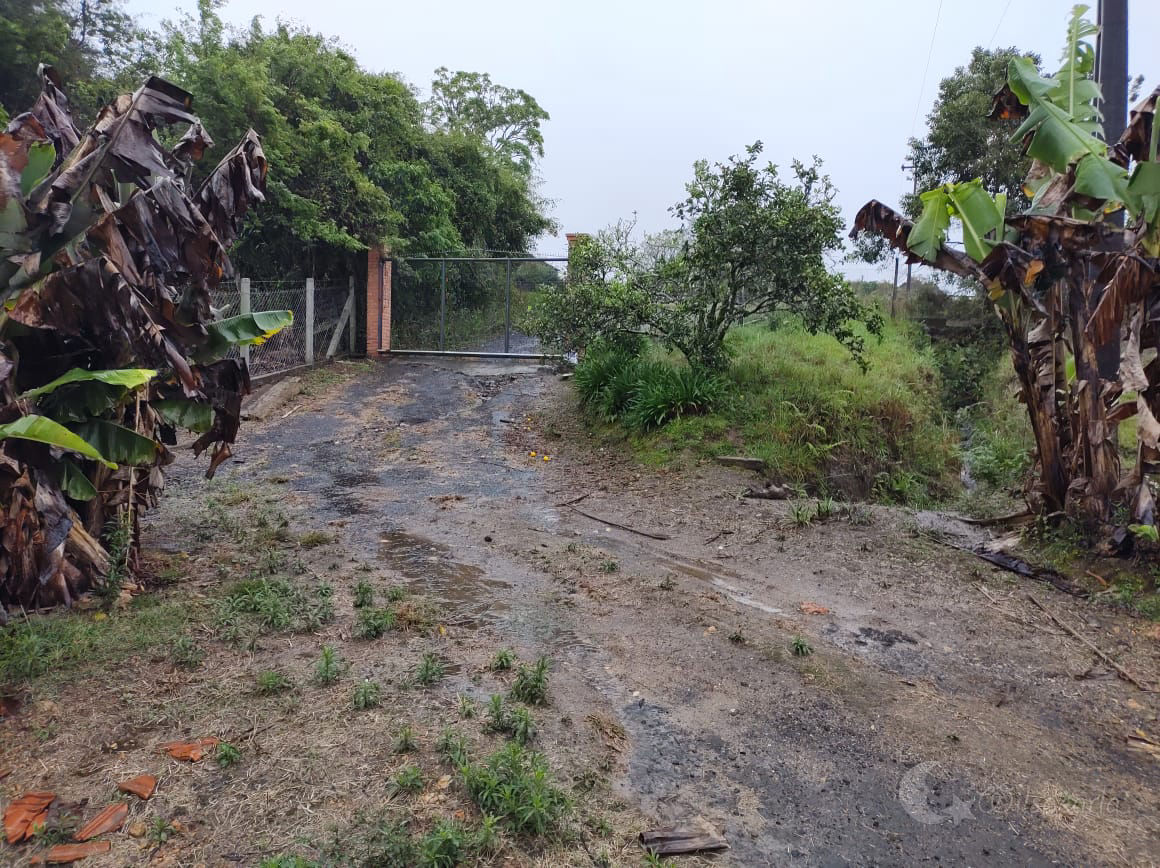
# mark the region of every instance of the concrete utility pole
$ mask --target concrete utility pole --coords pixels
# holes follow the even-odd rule
[[[1097,22],[1100,28],[1097,40],[1096,75],[1102,94],[1100,106],[1103,116],[1104,140],[1110,145],[1117,141],[1125,128],[1127,119],[1128,71],[1128,0],[1099,0]],[[1115,339],[1097,349],[1097,359],[1101,378],[1112,380],[1116,379],[1120,358],[1119,340]],[[1109,219],[1122,227],[1124,217],[1121,210]]]
[[[915,164],[904,164],[900,167],[903,171],[910,170],[912,174],[912,195],[917,195],[917,177]],[[906,299],[908,303],[911,297],[911,279],[912,265],[908,258],[906,277]]]

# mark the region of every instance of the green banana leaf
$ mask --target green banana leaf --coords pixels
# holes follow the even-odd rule
[[[65,459],[60,462],[60,486],[62,491],[72,499],[80,501],[87,501],[96,496],[97,491],[87,476],[71,460]]]
[[[963,239],[967,254],[977,262],[981,262],[1002,237],[1005,203],[1000,204],[983,188],[981,178],[971,181],[946,186],[946,195],[953,207],[954,215],[958,217],[963,227]]]
[[[157,375],[157,371],[148,369],[122,369],[91,371],[75,368],[46,384],[22,393],[19,397],[26,400],[32,399],[51,392],[60,387],[69,384],[88,381],[97,381],[104,384],[128,388],[135,388],[145,384]]]
[[[51,143],[32,143],[28,149],[28,159],[27,164],[21,173],[21,193],[26,198],[32,191],[49,173],[55,160],[55,149]]]
[[[944,241],[950,221],[949,197],[943,186],[922,194],[920,198],[923,205],[922,214],[912,228],[907,241],[908,247],[927,261],[934,261]]]
[[[117,462],[135,465],[150,464],[154,458],[159,445],[152,439],[141,435],[129,429],[106,420],[94,419],[74,426],[73,431],[95,450]]]
[[[93,446],[85,439],[49,418],[37,415],[27,415],[5,425],[0,425],[0,439],[13,438],[24,439],[45,444],[82,455],[101,462],[111,468],[115,468],[116,464],[106,458],[103,453]]]
[[[210,323],[208,329],[212,338],[238,346],[259,345],[293,323],[293,313],[287,310],[258,312],[238,315]]]
[[[1110,203],[1125,203],[1128,199],[1128,176],[1126,170],[1104,158],[1091,154],[1081,158],[1076,167],[1074,189],[1079,193],[1093,198],[1105,200]]]
[[[150,401],[150,405],[161,417],[168,424],[198,433],[203,433],[212,427],[214,415],[213,408],[208,404],[191,400],[180,399]]]

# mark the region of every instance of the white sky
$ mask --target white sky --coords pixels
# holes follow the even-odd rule
[[[218,14],[240,26],[259,14],[270,23],[280,17],[342,40],[368,70],[396,72],[426,92],[435,67],[487,72],[499,83],[528,90],[552,116],[544,128],[546,155],[540,165],[544,194],[552,200],[562,236],[540,240],[543,253],[564,251],[563,231],[592,231],[637,212],[640,227],[651,232],[673,224],[666,209],[681,196],[696,158],[724,159],[758,138],[766,144],[765,156],[786,169],[792,159],[820,155],[837,188],[846,222],[871,197],[894,205],[910,185],[900,169],[908,136],[921,133],[940,80],[968,60],[973,46],[1013,45],[1041,53],[1049,71],[1055,69],[1072,0],[941,0],[914,0],[711,0],[585,0],[581,2],[494,0],[435,0],[388,4],[352,0],[231,0]],[[1149,90],[1160,78],[1160,1],[1129,0],[1129,72],[1144,73]],[[151,26],[174,14],[172,3],[129,0],[129,8]],[[851,276],[874,276],[869,270],[845,266]],[[194,0],[177,0],[177,9],[194,10]]]

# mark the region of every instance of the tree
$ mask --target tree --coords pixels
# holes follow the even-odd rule
[[[1012,48],[989,50],[976,46],[966,67],[961,66],[940,82],[938,96],[927,118],[927,135],[922,139],[911,138],[908,143],[908,163],[913,165],[918,189],[926,190],[948,183],[958,183],[980,178],[984,189],[993,196],[1000,193],[1006,195],[1009,208],[1014,212],[1022,211],[1028,204],[1021,187],[1031,162],[1011,135],[1017,125],[1014,120],[987,121],[993,95],[1005,84],[1009,63],[1016,58],[1025,58],[1039,68],[1039,56]],[[904,198],[904,211],[912,218],[917,217],[921,207],[916,196]]]
[[[809,330],[832,333],[860,359],[863,337],[853,326],[859,320],[875,334],[881,328],[881,316],[861,304],[843,278],[828,271],[826,257],[841,249],[842,220],[834,199],[836,191],[816,160],[810,166],[794,161],[792,183],[782,180],[773,164],[759,165],[760,141],[724,163],[697,162],[685,199],[671,209],[682,225],[679,231],[646,238],[642,244],[631,242],[631,224],[620,224],[611,231],[582,242],[574,251],[565,289],[549,294],[536,317],[542,338],[566,349],[579,349],[598,336],[611,337],[646,330],[681,352],[695,369],[714,370],[726,364],[725,337],[730,328],[753,317],[784,311],[800,316]]]
[[[1154,356],[1160,332],[1151,312],[1160,302],[1160,185],[1158,89],[1135,108],[1122,138],[1111,148],[1099,138],[1098,87],[1091,77],[1095,54],[1089,40],[1098,30],[1082,17],[1087,7],[1077,6],[1069,22],[1062,66],[1052,77],[1042,77],[1031,58],[1010,58],[1006,85],[994,97],[991,117],[1019,122],[1013,138],[1021,143],[1031,163],[1025,185],[1033,198],[1026,212],[1008,219],[1004,194],[990,195],[981,179],[945,184],[922,194],[922,215],[913,223],[875,200],[858,213],[853,232],[878,232],[911,259],[983,283],[1003,326],[1036,441],[1038,482],[1028,493],[1032,504],[1050,516],[1065,513],[1106,531],[1117,519],[1116,505],[1123,506],[1139,539],[1155,540],[1158,534],[1150,477],[1160,459],[1160,364]],[[1123,473],[1114,425],[1135,415],[1137,444],[1135,463]],[[1123,340],[1123,361],[1116,377],[1101,377],[1096,348]],[[946,246],[946,232],[952,218],[962,223],[965,253]],[[1122,229],[1106,218],[1121,210],[1128,217]]]
[[[7,605],[69,604],[78,593],[96,585],[116,597],[119,579],[135,564],[139,513],[158,500],[177,427],[198,433],[194,453],[213,450],[207,475],[230,456],[249,379],[244,361],[222,358],[232,346],[262,341],[290,322],[287,310],[215,319],[209,294],[231,267],[226,252],[250,206],[263,200],[267,165],[258,137],[251,129],[196,188],[187,183],[191,164],[202,155],[211,139],[189,108],[192,95],[156,77],[108,105],[85,136],[77,133],[56,71],[41,66],[42,92],[31,110],[15,117],[0,138],[0,295],[5,305],[0,337],[0,622]],[[178,123],[189,127],[170,149],[162,145],[153,131]]]
[[[511,161],[526,172],[530,172],[534,160],[544,154],[541,121],[549,120],[549,115],[527,91],[495,84],[488,73],[458,71],[452,74],[445,66],[436,70],[430,98],[426,105],[428,119],[438,129],[464,134],[486,142],[497,154]]]

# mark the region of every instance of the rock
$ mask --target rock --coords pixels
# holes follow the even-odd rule
[[[144,837],[147,831],[146,823],[142,820],[136,820],[128,826],[127,833],[134,838],[140,838]]]
[[[760,473],[764,472],[767,468],[766,462],[758,458],[742,456],[716,456],[715,461],[719,464],[749,470]]]
[[[295,395],[301,381],[301,377],[288,377],[273,384],[255,396],[243,407],[241,415],[243,419],[263,420],[270,415],[273,411]]]

